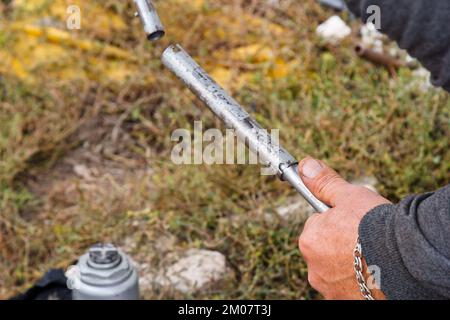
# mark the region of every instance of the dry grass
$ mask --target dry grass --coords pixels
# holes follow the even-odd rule
[[[168,252],[177,252],[187,248],[209,248],[224,253],[232,271],[225,281],[191,296],[197,298],[276,298],[285,299],[314,298],[316,294],[306,285],[306,269],[295,245],[302,225],[276,220],[268,224],[263,217],[295,192],[274,178],[260,177],[258,168],[246,166],[174,166],[170,160],[170,133],[177,128],[192,128],[194,120],[203,120],[206,127],[223,127],[157,60],[163,48],[171,42],[179,42],[228,88],[266,127],[281,128],[281,139],[285,147],[300,158],[309,153],[325,160],[348,178],[364,175],[376,175],[382,195],[397,200],[410,193],[432,190],[450,181],[450,106],[447,94],[433,90],[423,94],[412,85],[411,70],[401,69],[395,81],[387,71],[355,58],[352,39],[347,40],[332,54],[323,48],[314,33],[316,25],[331,14],[312,1],[281,1],[282,8],[269,8],[264,1],[192,1],[176,0],[158,1],[169,36],[156,45],[145,42],[139,21],[133,18],[132,1],[79,1],[83,13],[89,17],[74,37],[123,49],[107,55],[106,49],[84,48],[65,42],[50,43],[44,36],[34,37],[17,27],[46,19],[60,29],[65,12],[60,10],[67,2],[62,0],[44,1],[30,7],[17,5],[25,1],[2,2],[3,31],[0,40],[0,95],[0,297],[5,298],[26,288],[50,267],[66,267],[93,242],[112,241],[126,247],[136,260],[153,268],[163,264]],[[186,297],[176,293],[144,291],[145,298]],[[262,49],[253,54],[247,45],[259,45]]]

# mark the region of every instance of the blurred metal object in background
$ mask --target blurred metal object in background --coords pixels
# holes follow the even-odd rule
[[[215,113],[225,124],[229,128],[234,129],[236,134],[241,141],[245,141],[249,148],[259,156],[264,164],[268,165],[281,179],[289,182],[308,202],[317,212],[323,212],[329,209],[326,205],[316,198],[308,189],[303,182],[298,173],[297,168],[298,161],[284,149],[272,140],[272,137],[231,97],[190,57],[188,53],[184,51],[180,45],[172,45],[165,50],[162,57],[163,64],[185,83],[189,89]]]
[[[144,27],[144,30],[147,35],[147,39],[151,41],[156,41],[160,39],[165,35],[165,31],[160,19],[154,6],[151,0],[134,0],[138,11],[136,13],[140,18]]]
[[[91,247],[87,253],[81,256],[75,268],[77,272],[68,278],[72,285],[72,296],[73,300],[139,300],[139,294],[138,275],[131,259],[125,254],[112,244],[98,244]]]
[[[321,4],[329,7],[336,10],[341,11],[347,10],[347,7],[344,1],[342,0],[319,0],[319,4],[320,2]]]

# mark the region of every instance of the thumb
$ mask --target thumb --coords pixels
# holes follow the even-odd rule
[[[353,186],[342,178],[338,173],[321,161],[308,157],[299,162],[299,173],[303,181],[310,191],[320,200],[333,207],[334,207],[343,202],[353,191]]]

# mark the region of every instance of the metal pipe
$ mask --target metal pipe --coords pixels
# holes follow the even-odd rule
[[[140,18],[144,27],[144,30],[147,35],[147,39],[151,41],[155,41],[161,39],[165,34],[164,28],[153,4],[151,0],[134,0],[138,11],[136,13]]]
[[[234,129],[238,137],[247,144],[252,151],[258,154],[263,163],[275,170],[280,178],[289,182],[308,202],[317,212],[323,212],[329,209],[326,205],[316,198],[307,188],[304,184],[297,171],[297,167],[298,161],[277,143],[273,141],[271,136],[230,96],[198,65],[180,45],[172,45],[165,50],[162,56],[162,62],[169,69],[190,88],[192,92],[212,110],[214,114],[222,120],[228,128]]]

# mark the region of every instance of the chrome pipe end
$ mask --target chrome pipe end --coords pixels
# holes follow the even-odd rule
[[[151,41],[156,41],[160,39],[165,36],[165,31],[160,19],[154,6],[151,0],[134,0],[137,8],[137,16],[139,16],[144,27],[144,30],[147,36],[147,39]]]

